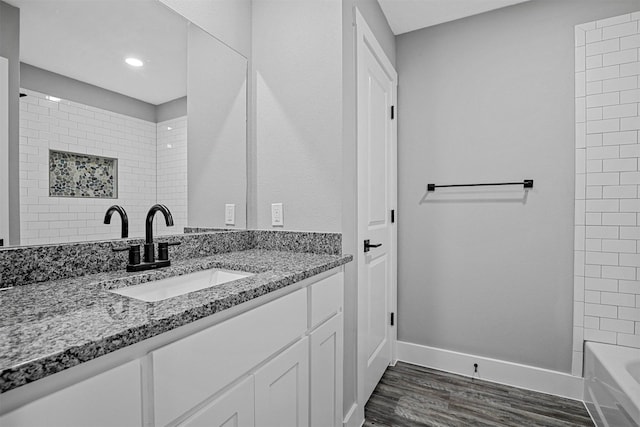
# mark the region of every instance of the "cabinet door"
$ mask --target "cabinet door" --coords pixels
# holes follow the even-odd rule
[[[343,410],[342,406],[343,378],[343,320],[342,313],[339,313],[310,334],[310,411],[311,427],[318,427],[341,426]]]
[[[308,338],[305,337],[258,370],[255,375],[255,395],[256,425],[262,427],[307,427],[309,423],[308,405],[309,401],[309,377]]]
[[[246,379],[223,394],[181,425],[181,427],[255,427],[254,406],[254,378],[251,376]]]
[[[105,372],[56,392],[19,408],[7,414],[0,418],[0,427],[22,427],[45,426],[78,427],[82,426],[101,427],[117,427],[142,426],[142,411],[140,366],[139,361],[133,361]]]

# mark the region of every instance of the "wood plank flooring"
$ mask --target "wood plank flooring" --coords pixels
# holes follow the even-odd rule
[[[400,362],[396,366],[388,368],[365,407],[365,427],[384,426],[410,427],[425,426],[507,426],[522,427],[545,426],[543,427],[594,426],[582,402],[479,380]]]

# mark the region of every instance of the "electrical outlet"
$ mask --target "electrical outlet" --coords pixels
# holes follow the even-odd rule
[[[226,204],[225,207],[225,225],[235,225],[235,204]]]
[[[272,226],[283,226],[283,204],[281,203],[273,203],[271,208],[272,216]]]

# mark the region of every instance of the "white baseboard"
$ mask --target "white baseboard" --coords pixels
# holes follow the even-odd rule
[[[406,342],[397,341],[397,354],[398,360],[414,364],[470,377],[473,373],[473,364],[478,363],[479,378],[484,380],[582,401],[583,399],[584,385],[583,378],[555,371],[484,357],[435,348]]]
[[[364,423],[364,416],[359,417],[363,419],[358,420],[358,416],[357,411],[358,407],[357,403],[354,403],[349,410],[345,417],[343,421],[343,427],[361,427]]]

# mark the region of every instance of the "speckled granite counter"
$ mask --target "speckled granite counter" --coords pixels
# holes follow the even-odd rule
[[[175,262],[168,268],[139,273],[111,272],[33,284],[0,291],[0,393],[4,392],[176,328],[350,262],[352,255],[334,255],[249,249],[244,251],[223,253],[207,257]],[[213,267],[257,273],[250,277],[154,303],[148,303],[109,292],[110,289],[188,273]]]

